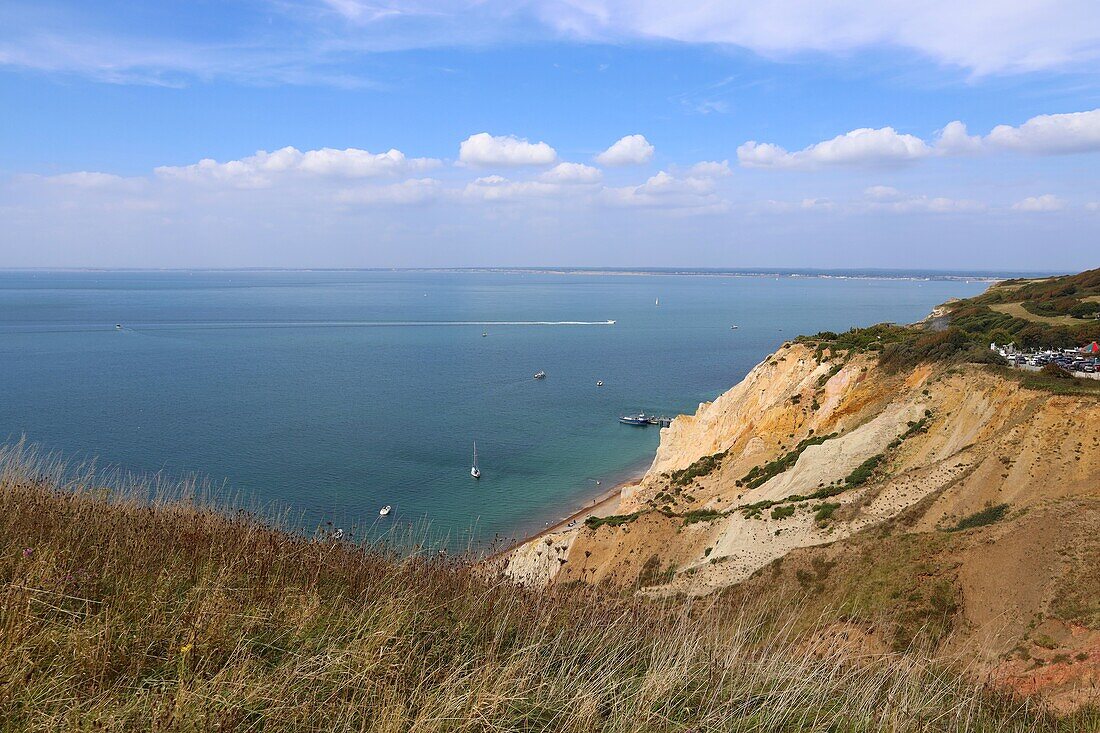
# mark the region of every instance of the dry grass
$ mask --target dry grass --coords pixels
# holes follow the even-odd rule
[[[486,578],[469,562],[296,534],[275,528],[249,514],[217,512],[189,499],[190,485],[148,500],[155,487],[117,477],[108,485],[89,471],[72,473],[17,446],[0,449],[0,729],[4,730],[545,731],[987,731],[1086,730],[1093,719],[1047,719],[1031,705],[977,689],[911,654],[860,659],[837,648],[811,655],[776,611],[722,605],[721,600],[656,602],[576,587],[553,593],[526,592]]]

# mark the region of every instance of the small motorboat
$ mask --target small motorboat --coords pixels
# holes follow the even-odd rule
[[[650,418],[642,412],[636,415],[624,415],[619,418],[619,422],[623,424],[635,426],[648,426],[650,423]]]
[[[539,380],[544,379],[546,376],[546,372],[541,370],[535,373],[533,377],[534,379]]]
[[[478,456],[476,446],[476,440],[473,443],[473,460],[471,470],[470,472],[472,477],[475,479],[480,479],[481,473],[478,464]]]
[[[386,505],[379,510],[379,515],[384,517],[390,514],[392,510],[391,505]]]
[[[483,338],[488,336],[487,332],[483,332],[481,335]]]
[[[734,324],[736,325],[731,325],[731,330],[736,330],[739,328],[738,325]]]
[[[601,387],[604,386],[604,382],[601,380],[597,380],[596,385],[597,387]]]
[[[115,329],[118,330],[122,330],[123,326],[120,324],[115,324]]]

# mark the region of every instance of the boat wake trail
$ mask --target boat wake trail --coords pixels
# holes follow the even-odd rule
[[[599,321],[232,321],[131,323],[121,329],[105,324],[80,324],[60,325],[47,329],[14,327],[13,331],[24,333],[53,332],[69,332],[115,330],[139,332],[161,331],[286,328],[398,328],[402,327],[521,326],[608,326],[617,324],[615,320]]]
[[[131,327],[136,330],[169,328],[298,328],[302,327],[355,328],[476,326],[600,326],[615,325],[615,320],[605,321],[294,321],[276,322],[258,321],[189,323],[171,324],[136,324]]]

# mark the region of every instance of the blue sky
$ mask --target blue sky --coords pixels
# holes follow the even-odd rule
[[[5,1],[0,14],[0,266],[466,266],[499,265],[964,267],[990,269],[1080,269],[1100,263],[1100,5],[1082,0],[881,2],[776,0],[773,4],[596,0],[442,2],[438,0],[253,0],[242,2]]]

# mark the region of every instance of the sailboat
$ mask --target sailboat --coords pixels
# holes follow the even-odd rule
[[[476,446],[476,440],[473,443],[473,463],[471,469],[471,476],[476,479],[480,479],[481,474],[480,470],[478,466],[478,456]]]
[[[655,306],[659,306],[660,305],[659,301],[659,297],[655,299]]]

